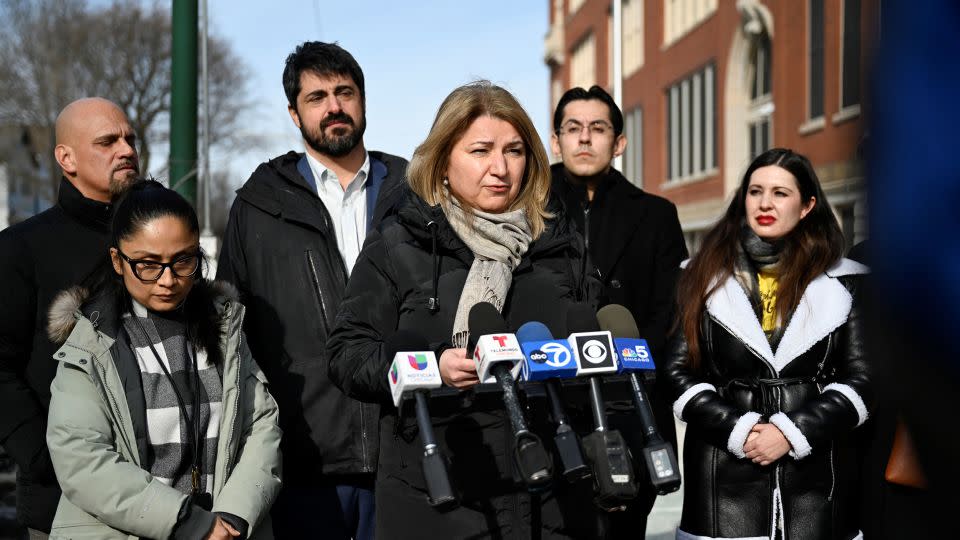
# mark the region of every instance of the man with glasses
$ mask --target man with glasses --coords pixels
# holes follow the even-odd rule
[[[51,358],[58,347],[47,338],[47,309],[55,294],[69,287],[84,282],[106,258],[112,199],[138,178],[139,167],[135,133],[123,111],[112,102],[99,98],[84,98],[68,104],[58,116],[55,127],[55,157],[63,173],[55,206],[0,233],[0,294],[5,304],[0,313],[0,418],[0,444],[17,464],[17,518],[29,528],[31,538],[46,538],[61,495],[50,460],[45,437],[51,383],[58,363]]]
[[[688,255],[675,206],[667,200],[638,189],[611,165],[612,158],[623,154],[627,141],[623,133],[623,114],[611,96],[598,85],[586,90],[579,87],[568,90],[559,100],[553,119],[552,151],[563,160],[552,167],[553,187],[586,240],[588,251],[602,282],[601,304],[621,304],[630,310],[656,361],[672,322],[675,288],[679,265]],[[645,465],[637,463],[636,471],[641,482],[641,494],[623,511],[609,514],[609,538],[635,538],[646,530],[646,519],[657,495],[645,477]],[[676,447],[676,435],[668,389],[662,376],[657,384],[647,387],[661,434]],[[610,404],[610,425],[623,434],[632,448],[640,448],[643,444],[641,428],[629,402]]]
[[[230,212],[217,277],[236,284],[248,309],[245,327],[251,351],[269,380],[280,411],[284,483],[271,512],[276,538],[373,539],[374,517],[373,483],[378,459],[379,406],[350,399],[329,380],[326,345],[348,278],[369,230],[377,226],[400,193],[407,162],[399,157],[365,149],[363,137],[366,126],[364,75],[354,57],[335,43],[305,42],[288,56],[282,79],[290,117],[302,136],[305,152],[290,152],[260,165],[238,192]]]

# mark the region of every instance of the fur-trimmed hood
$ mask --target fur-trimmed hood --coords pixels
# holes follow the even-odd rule
[[[95,326],[114,338],[119,327],[120,313],[116,313],[117,300],[112,294],[94,295],[85,287],[74,286],[57,294],[49,308],[47,330],[49,338],[55,343],[62,344],[67,340],[81,316],[87,318]],[[203,279],[196,282],[187,298],[186,307],[194,344],[205,348],[211,348],[218,337],[226,303],[239,301],[239,293],[231,283]]]

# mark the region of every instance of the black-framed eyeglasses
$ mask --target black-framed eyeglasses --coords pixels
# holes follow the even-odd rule
[[[578,121],[574,120],[567,120],[557,131],[558,135],[562,135],[570,137],[579,137],[585,127],[592,136],[602,137],[613,132],[613,126],[607,122],[600,120],[596,120],[591,122],[585,126]]]
[[[140,280],[144,282],[154,282],[159,280],[166,268],[170,268],[174,276],[185,278],[194,276],[198,271],[202,254],[199,251],[193,254],[184,255],[168,263],[162,263],[150,260],[132,259],[117,248],[118,254],[128,263],[134,275]]]

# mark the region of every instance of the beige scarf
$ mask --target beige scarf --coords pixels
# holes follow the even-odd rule
[[[489,302],[501,311],[512,281],[512,273],[527,251],[532,240],[531,229],[523,209],[497,214],[488,213],[474,209],[469,211],[465,210],[454,196],[448,196],[449,203],[442,206],[451,228],[473,253],[475,258],[467,276],[459,302],[453,326],[452,345],[458,348],[467,347],[469,315],[472,306],[482,302]]]

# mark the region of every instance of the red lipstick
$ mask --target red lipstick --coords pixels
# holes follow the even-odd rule
[[[765,215],[764,216],[760,216],[756,218],[757,222],[761,225],[767,226],[768,225],[772,225],[776,221],[776,217]]]

